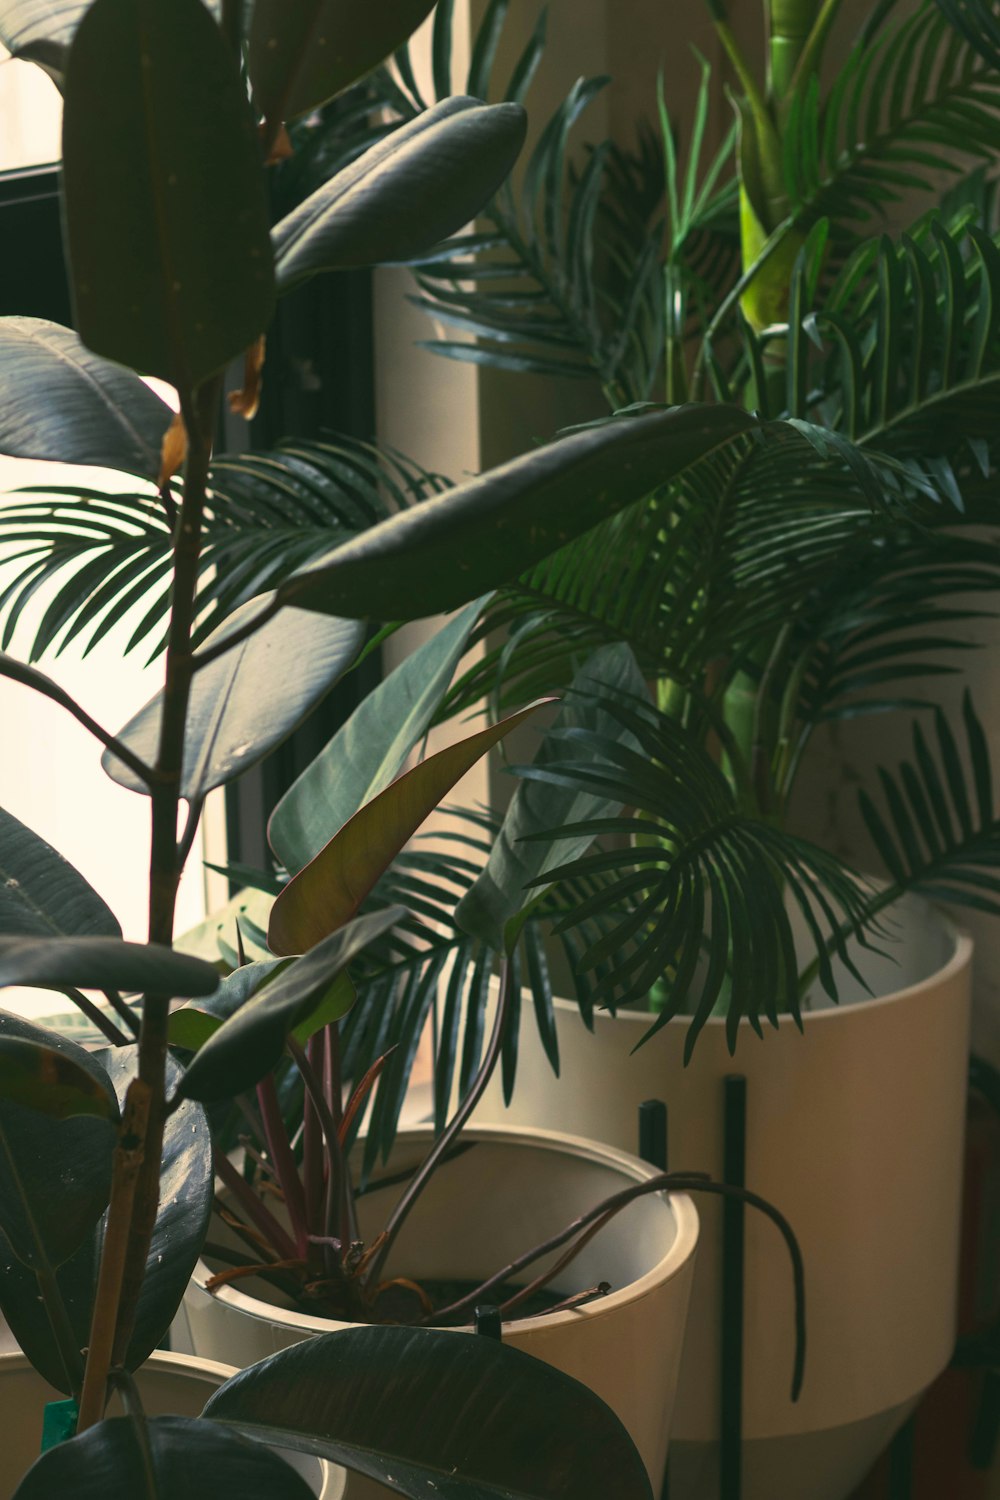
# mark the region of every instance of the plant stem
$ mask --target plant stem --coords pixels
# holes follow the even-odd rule
[[[125,1362],[112,1360],[131,1232],[133,1208],[144,1156],[152,1096],[148,1085],[136,1077],[129,1085],[114,1159],[112,1184],[92,1317],[83,1387],[80,1400],[77,1433],[81,1434],[103,1418],[110,1364]]]
[[[824,0],[821,8],[798,59],[791,80],[788,95],[800,88],[818,71],[826,41],[834,21],[841,6],[842,0]]]
[[[65,994],[113,1046],[127,1045],[130,1040],[114,1023],[111,1018],[104,1015],[97,1006],[80,991],[72,987],[58,988],[57,992]]]
[[[181,408],[189,438],[182,503],[175,532],[171,607],[155,781],[150,786],[152,832],[150,866],[149,941],[171,946],[177,893],[181,871],[177,835],[186,720],[193,674],[190,646],[201,544],[207,475],[222,382],[217,375],[192,392],[180,392]],[[160,1169],[165,1115],[165,1082],[169,997],[147,993],[144,999],[139,1045],[138,1077],[150,1092],[149,1114],[131,1214],[112,1357],[113,1363],[123,1365],[134,1324],[159,1202]],[[106,1379],[106,1368],[100,1375],[102,1386]]]
[[[132,1035],[133,1040],[138,1037],[141,1025],[141,1018],[126,1004],[119,993],[112,989],[106,989],[102,991],[108,1003],[128,1028]]]
[[[213,1154],[214,1168],[217,1175],[282,1260],[290,1259],[296,1255],[296,1247],[292,1239],[222,1152],[215,1149]]]
[[[341,1254],[347,1250],[357,1231],[349,1172],[336,1120],[324,1094],[323,1084],[313,1060],[325,1059],[328,1050],[325,1031],[310,1040],[310,1055],[289,1035],[287,1045],[303,1080],[307,1103],[326,1143],[327,1193],[323,1222],[324,1240],[322,1247],[325,1267],[329,1275],[339,1275],[342,1261],[329,1240],[336,1237],[341,1246]],[[310,1230],[314,1229],[317,1220],[310,1219]],[[343,1223],[337,1224],[338,1206]],[[312,1041],[319,1041],[319,1046],[313,1049]],[[321,1189],[322,1175],[318,1182]]]
[[[303,1112],[303,1179],[305,1199],[305,1217],[311,1233],[319,1229],[323,1198],[323,1128],[318,1108],[299,1062],[306,1091]],[[320,1032],[309,1039],[306,1051],[307,1066],[314,1079],[322,1075],[324,1048],[323,1036]],[[315,1247],[310,1245],[309,1258],[315,1254]]]
[[[805,1281],[803,1260],[794,1232],[785,1217],[765,1199],[747,1189],[728,1184],[713,1182],[701,1173],[665,1173],[622,1190],[601,1202],[558,1233],[514,1260],[466,1296],[422,1319],[421,1324],[436,1324],[470,1308],[528,1265],[580,1235],[598,1220],[605,1222],[634,1201],[653,1192],[702,1192],[717,1196],[733,1198],[759,1210],[775,1224],[784,1239],[792,1264],[796,1335],[796,1347],[790,1399],[796,1401],[800,1393],[804,1372],[806,1340],[805,1327]],[[581,1238],[579,1249],[585,1241]]]
[[[307,1254],[309,1230],[304,1191],[282,1117],[273,1076],[269,1074],[257,1086],[257,1096],[263,1122],[265,1137],[273,1166],[289,1217],[299,1256],[304,1260]]]
[[[771,233],[748,268],[743,271],[740,277],[719,305],[706,330],[699,349],[692,378],[691,400],[703,400],[706,360],[714,339],[724,321],[738,304],[739,300],[762,268],[782,245],[789,230],[794,227],[794,217],[788,216]]]
[[[370,1268],[368,1284],[376,1284],[381,1278],[381,1272],[392,1246],[406,1219],[434,1172],[464,1126],[481,1098],[500,1059],[511,999],[511,960],[506,956],[501,965],[499,998],[496,1017],[487,1052],[470,1089],[451,1121],[438,1138],[424,1162],[400,1200],[387,1222],[384,1241]]]

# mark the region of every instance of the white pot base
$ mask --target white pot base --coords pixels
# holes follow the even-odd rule
[[[842,1500],[859,1486],[915,1408],[915,1400],[858,1422],[834,1428],[771,1439],[750,1440],[743,1443],[741,1479],[743,1500]],[[717,1500],[720,1494],[719,1445],[673,1440],[670,1451],[670,1500]],[[350,1500],[363,1500],[349,1487]]]
[[[475,1119],[569,1130],[634,1149],[639,1104],[648,1097],[665,1099],[669,1114],[669,1166],[722,1176],[724,1079],[737,1072],[748,1079],[747,1185],[782,1210],[801,1242],[806,1268],[808,1351],[802,1399],[792,1406],[788,1394],[794,1342],[789,1264],[774,1228],[752,1211],[746,1217],[743,1425],[747,1454],[744,1500],[844,1500],[883,1450],[905,1413],[948,1363],[954,1348],[971,978],[971,941],[921,902],[911,901],[897,919],[904,962],[891,993],[884,975],[873,977],[879,999],[812,1011],[801,1035],[788,1017],[758,1040],[743,1023],[735,1057],[729,1055],[722,1021],[709,1021],[687,1068],[682,1063],[687,1020],[672,1021],[634,1052],[651,1019],[647,1014],[597,1015],[594,1035],[586,1030],[573,1003],[556,1001],[561,1070],[555,1081],[539,1045],[529,997],[524,1000],[517,1085],[510,1110],[493,1084]],[[722,1254],[720,1209],[701,1199],[702,1234],[671,1445],[711,1452],[719,1430]],[[718,1490],[688,1490],[677,1479],[670,1500],[717,1500]],[[775,1443],[788,1444],[789,1457],[776,1459],[781,1488],[767,1456]],[[801,1448],[807,1481],[801,1490],[790,1479]],[[832,1476],[821,1492],[817,1476]]]

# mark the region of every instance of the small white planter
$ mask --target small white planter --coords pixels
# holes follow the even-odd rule
[[[731,1058],[721,1020],[709,1022],[686,1069],[682,1057],[687,1020],[672,1021],[633,1055],[652,1018],[641,1012],[597,1016],[593,1034],[583,1026],[575,1003],[557,1001],[561,1077],[555,1079],[541,1050],[529,997],[525,996],[517,1082],[511,1108],[505,1110],[498,1085],[491,1088],[474,1119],[565,1130],[635,1149],[638,1105],[647,1098],[664,1098],[669,1110],[669,1167],[722,1173],[723,1080],[734,1072],[746,1076],[748,1097],[746,1184],[784,1212],[800,1240],[806,1267],[808,1350],[804,1390],[797,1406],[788,1400],[794,1341],[788,1256],[775,1229],[752,1210],[746,1214],[743,1420],[745,1439],[743,1500],[845,1500],[919,1397],[948,1363],[954,1347],[970,999],[971,941],[925,903],[911,898],[889,915],[900,963],[863,956],[858,962],[878,1000],[843,976],[840,1007],[823,1005],[804,1016],[804,1036],[789,1018],[759,1040],[745,1022]],[[671,1495],[680,1500],[716,1500],[720,1361],[721,1209],[705,1199],[699,1205],[703,1228],[671,1447]]]
[[[630,1205],[604,1228],[559,1278],[558,1288],[568,1294],[608,1279],[614,1291],[584,1307],[504,1324],[504,1341],[546,1361],[588,1385],[616,1411],[633,1438],[657,1488],[664,1468],[698,1235],[698,1216],[688,1197],[651,1194]],[[386,1271],[418,1278],[484,1278],[620,1189],[656,1174],[627,1153],[552,1133],[480,1129],[464,1134],[476,1147],[443,1164],[403,1228]],[[240,1364],[250,1363],[278,1349],[345,1325],[278,1306],[231,1285],[207,1292],[208,1266],[199,1264],[172,1333],[175,1345]],[[398,1186],[370,1192],[359,1203],[362,1236],[370,1240],[382,1225],[399,1192]],[[427,1128],[402,1133],[386,1170],[391,1173],[417,1165],[434,1138]],[[261,1298],[279,1296],[261,1283]]]
[[[0,1445],[0,1500],[8,1500],[40,1452],[44,1404],[65,1398],[37,1374],[24,1355],[17,1353],[1,1353],[0,1358],[0,1412],[2,1416],[2,1441]],[[232,1366],[212,1360],[158,1351],[148,1359],[136,1377],[145,1410],[150,1415],[197,1417],[214,1391],[236,1372]],[[307,1455],[276,1449],[303,1476],[319,1500],[341,1500],[345,1492],[345,1470]]]

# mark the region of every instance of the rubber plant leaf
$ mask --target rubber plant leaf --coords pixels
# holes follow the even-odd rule
[[[0,937],[0,987],[16,985],[153,992],[165,996],[195,996],[211,994],[218,985],[218,972],[205,962],[157,944],[137,944],[104,937],[28,937]]]
[[[512,169],[525,139],[526,115],[520,104],[489,105],[458,95],[430,108],[386,137],[321,186],[275,226],[273,240],[278,286],[282,293],[309,276],[322,272],[416,258],[462,227],[487,203]]]
[[[14,1104],[60,1120],[90,1115],[103,1120],[117,1120],[117,1104],[113,1091],[64,1052],[32,1040],[0,1035],[0,1100],[4,1104]]]
[[[676,407],[617,419],[577,431],[385,520],[286,580],[277,593],[286,602],[343,616],[400,620],[450,610],[520,574],[562,545],[657,489],[706,456],[753,430],[756,420],[734,406]]]
[[[114,1089],[106,1074],[82,1049],[16,1017],[0,1012],[0,1260],[15,1259],[28,1283],[30,1303],[37,1308],[38,1289],[33,1272],[50,1273],[72,1255],[99,1219],[108,1201],[118,1113]],[[36,1108],[38,1091],[49,1084],[52,1098],[44,1109]]]
[[[90,351],[72,330],[42,318],[9,317],[0,319],[0,453],[9,456],[112,468],[153,480],[159,473],[162,440],[173,418],[172,410],[136,374]]]
[[[448,792],[484,754],[551,699],[542,699],[497,723],[430,756],[397,779],[354,814],[317,855],[281,890],[272,908],[268,934],[269,947],[277,954],[305,952],[351,919],[394,858]]]
[[[234,1376],[209,1399],[203,1415],[270,1442],[323,1455],[417,1500],[551,1500],[556,1495],[588,1500],[653,1500],[643,1463],[618,1417],[586,1387],[541,1361],[490,1339],[427,1329],[370,1326],[324,1335],[283,1351]]]
[[[63,128],[63,198],[76,326],[84,343],[99,354],[190,391],[249,347],[268,326],[274,303],[274,281],[265,189],[256,127],[236,61],[216,22],[199,0],[95,0],[79,25],[67,66]]]
[[[266,120],[289,120],[328,101],[368,72],[403,44],[433,7],[434,0],[400,0],[374,5],[357,0],[347,4],[342,0],[255,0],[248,41],[248,64],[255,100]]]
[[[211,1132],[202,1106],[188,1101],[170,1115],[164,1125],[159,1198],[133,1332],[126,1355],[128,1369],[137,1370],[164,1341],[203,1245],[212,1209],[214,1182]],[[38,1295],[34,1275],[8,1252],[0,1240],[0,1307],[19,1345],[39,1373],[58,1390],[68,1390],[58,1350]],[[104,1224],[99,1221],[71,1257],[56,1270],[56,1278],[79,1347],[88,1341]],[[95,1054],[84,1054],[96,1068],[102,1064],[121,1101],[136,1072],[136,1047],[114,1047]],[[173,1088],[180,1078],[180,1067],[168,1058],[167,1085]]]
[[[357,621],[318,616],[308,611],[284,609],[231,649],[196,672],[188,710],[181,795],[195,801],[254,765],[290,734],[354,662],[363,643],[364,629]],[[118,738],[147,764],[156,761],[163,696],[161,691],[121,731]],[[203,650],[213,647],[265,610],[273,595],[261,595],[239,607],[206,641]],[[109,750],[101,759],[106,773],[123,786],[148,795],[148,787]]]
[[[78,935],[121,937],[121,930],[116,918],[103,900],[69,861],[20,821],[0,808],[0,937],[15,935],[29,936]]]
[[[290,960],[283,958],[258,961],[242,965],[221,981],[216,995],[196,1004],[192,1002],[173,1011],[169,1019],[168,1035],[171,1044],[193,1052],[199,1050],[224,1022],[264,988],[281,969],[286,968]],[[302,1045],[314,1032],[342,1018],[354,1004],[356,994],[349,976],[342,972],[333,981],[300,1023],[293,1027],[290,1034]]]
[[[409,754],[428,729],[489,599],[486,595],[455,615],[389,673],[363,701],[278,802],[268,825],[268,842],[281,863],[293,874],[312,859],[329,839],[359,808],[384,789],[401,770]]]
[[[191,1098],[208,1101],[232,1097],[252,1087],[276,1066],[282,1055],[288,1033],[307,1022],[317,1007],[323,1006],[321,1025],[339,1018],[326,1003],[335,980],[367,946],[398,923],[406,915],[402,907],[389,907],[345,925],[293,964],[288,965],[253,998],[220,1026],[198,1051],[176,1089],[174,1099]],[[342,992],[346,1008],[353,998],[353,991]]]
[[[72,1495],[75,1500],[107,1500],[113,1496],[127,1496],[142,1500],[219,1500],[219,1496],[239,1496],[241,1500],[313,1500],[313,1491],[305,1479],[280,1456],[213,1423],[191,1418],[159,1416],[144,1418],[118,1417],[103,1421],[82,1434],[48,1450],[28,1471],[15,1493],[15,1500],[50,1500],[57,1495]]]
[[[581,856],[594,840],[589,834],[573,840],[556,837],[563,826],[615,814],[621,805],[590,793],[523,780],[518,784],[483,871],[456,906],[456,922],[463,930],[486,941],[497,950],[513,945],[521,927],[514,919],[523,916],[545,893],[530,885],[551,868]],[[617,643],[597,650],[579,671],[536,758],[536,764],[573,757],[573,744],[562,739],[567,731],[581,726],[616,740],[635,741],[600,701],[617,693],[647,698],[645,683],[630,647]],[[552,841],[524,841],[540,833],[553,833]]]

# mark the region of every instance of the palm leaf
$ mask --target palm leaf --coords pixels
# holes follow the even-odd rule
[[[623,847],[604,848],[546,873],[545,880],[596,878],[605,882],[590,900],[570,909],[561,925],[569,930],[596,916],[611,917],[606,932],[578,958],[583,971],[613,958],[615,978],[596,983],[594,993],[603,1004],[644,1004],[653,986],[666,980],[667,1001],[647,1036],[678,1014],[692,1015],[686,1046],[688,1055],[705,1021],[716,1011],[726,1014],[730,1046],[734,1046],[739,1022],[745,1016],[759,1033],[764,1018],[776,1023],[780,1011],[799,1016],[797,965],[782,890],[797,904],[816,947],[825,954],[828,946],[849,964],[841,928],[861,935],[864,888],[836,859],[742,812],[730,784],[692,734],[639,699],[627,706],[617,699],[604,705],[635,737],[639,748],[581,730],[572,732],[576,758],[532,768],[524,773],[546,783],[599,793],[633,810],[625,815],[550,831],[544,838],[612,834],[630,841]],[[825,960],[820,969],[823,986],[835,997],[831,967]]]
[[[964,36],[971,47],[994,69],[1000,69],[1000,20],[994,0],[936,0],[937,5],[950,24]]]
[[[397,455],[346,437],[321,441],[287,441],[268,453],[216,458],[212,466],[196,608],[195,645],[200,644],[221,621],[246,600],[276,585],[298,568],[399,509],[442,491],[447,482]],[[126,651],[144,642],[158,652],[167,615],[172,532],[163,505],[153,490],[108,495],[79,487],[32,487],[0,506],[0,539],[7,552],[0,612],[5,618],[4,648],[29,596],[44,587],[48,603],[31,643],[30,660],[81,639],[87,652],[127,615],[133,628]],[[137,622],[132,612],[146,604]]]
[[[934,710],[934,737],[927,736],[919,720],[914,722],[912,734],[913,755],[892,773],[880,766],[881,808],[866,790],[859,794],[860,806],[870,835],[890,875],[890,886],[879,901],[885,905],[905,891],[914,891],[934,900],[944,900],[1000,915],[1000,819],[995,808],[992,772],[985,733],[966,691],[962,709],[964,743],[960,747],[941,709]]]
[[[934,190],[931,173],[960,170],[958,163],[971,157],[991,161],[1000,143],[1000,77],[966,37],[955,31],[935,0],[924,0],[914,15],[883,29],[877,37],[861,36],[839,73],[827,99],[822,102],[814,82],[806,81],[794,91],[783,131],[785,178],[794,220],[809,222],[824,213],[842,222],[867,223],[883,205],[899,200],[908,192]]]

